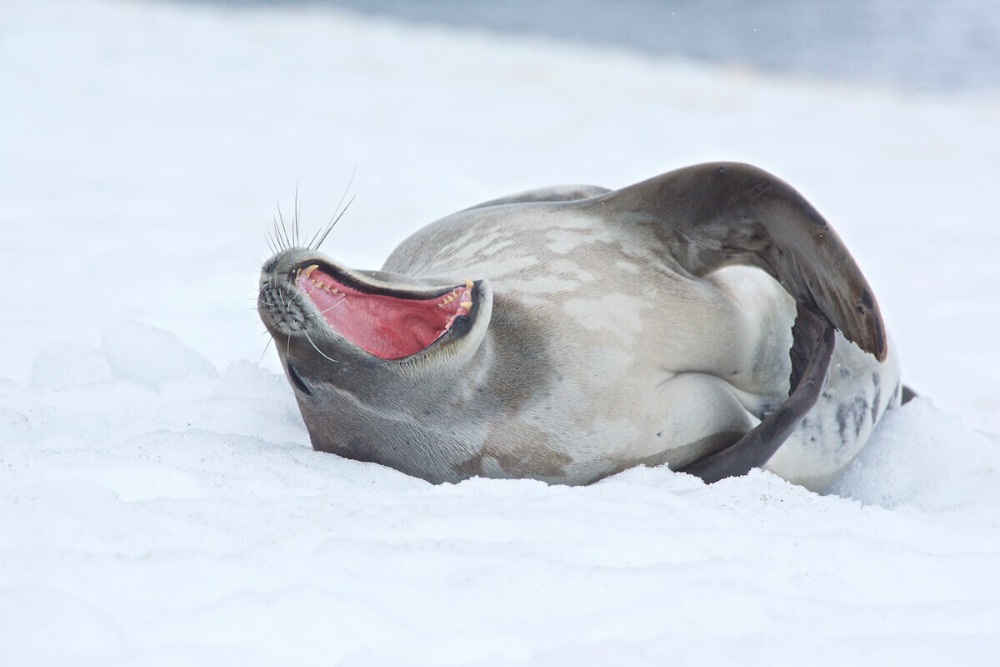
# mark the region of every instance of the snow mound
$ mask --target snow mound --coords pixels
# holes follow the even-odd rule
[[[831,489],[834,493],[890,508],[909,505],[922,510],[936,512],[951,511],[961,514],[970,512],[973,520],[980,506],[1000,504],[1000,439],[972,430],[957,417],[937,409],[929,399],[919,398],[899,409],[888,413],[879,426],[870,446],[865,448],[840,481]]]
[[[102,335],[102,349],[115,379],[132,381],[154,388],[161,388],[164,384],[193,375],[214,376],[216,371],[212,364],[183,343],[171,332],[135,322],[128,322],[105,329]]]

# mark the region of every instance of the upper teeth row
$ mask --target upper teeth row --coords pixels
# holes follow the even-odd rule
[[[303,275],[307,279],[316,287],[335,294],[343,294],[334,287],[311,279],[311,275],[318,267],[317,263],[300,269],[298,274]],[[460,296],[459,291],[463,288],[457,288],[451,292],[437,305],[440,308],[450,303]],[[467,310],[471,308],[473,304],[467,292],[460,295],[465,296],[469,299],[459,303],[459,306]],[[471,290],[475,284],[469,279],[464,279],[464,285],[466,290]]]
[[[340,295],[344,293],[339,292],[335,287],[318,281],[311,278],[311,274],[319,267],[316,263],[307,267],[300,269],[299,274],[303,275],[314,286],[325,291]]]

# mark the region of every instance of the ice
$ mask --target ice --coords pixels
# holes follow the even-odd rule
[[[996,184],[1000,182],[1000,99],[994,93],[924,95],[554,44],[381,21],[306,5],[274,10],[179,4],[7,0],[0,23],[0,257],[6,273],[0,358],[0,665],[215,665],[944,664],[992,664],[1000,649],[1000,412]],[[402,238],[430,220],[485,199],[546,184],[588,182],[613,188],[708,158],[751,161],[792,182],[836,226],[871,281],[902,354],[904,374],[922,397],[885,418],[869,446],[830,494],[818,495],[761,471],[710,486],[663,468],[637,468],[583,489],[487,479],[437,487],[386,468],[313,452],[290,390],[254,309],[259,264],[269,253],[264,236],[278,202],[287,221],[294,214],[296,189],[304,235],[324,226],[347,187],[358,196],[323,248],[349,266],[374,269]]]

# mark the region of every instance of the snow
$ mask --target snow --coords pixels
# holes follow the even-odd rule
[[[985,92],[932,96],[548,43],[400,24],[312,7],[246,10],[170,4],[7,0],[0,23],[0,260],[6,269],[0,357],[0,665],[241,665],[914,664],[992,664],[1000,647],[1000,376],[996,203],[1000,169],[1000,94]],[[885,418],[868,448],[830,494],[818,495],[762,472],[712,485],[663,469],[634,469],[587,488],[550,487],[537,482],[476,480],[436,487],[385,468],[314,452],[254,309],[258,265],[269,254],[264,236],[277,200],[287,217],[299,196],[302,225],[311,231],[325,224],[348,185],[357,198],[324,247],[347,265],[373,269],[405,235],[440,215],[509,192],[568,181],[617,186],[709,158],[751,161],[789,180],[833,222],[870,278],[900,349],[907,380],[923,397]]]

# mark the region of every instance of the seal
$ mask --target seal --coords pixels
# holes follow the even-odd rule
[[[550,483],[586,484],[636,465],[667,465],[711,482],[761,467],[813,489],[831,482],[865,445],[876,423],[901,397],[899,365],[872,290],[836,232],[797,191],[769,173],[745,164],[713,163],[682,168],[616,191],[590,186],[548,187],[495,200],[452,214],[417,231],[395,248],[380,271],[352,270],[289,238],[261,268],[257,311],[274,341],[315,449],[385,465],[432,482],[452,482],[475,476],[540,479]]]

